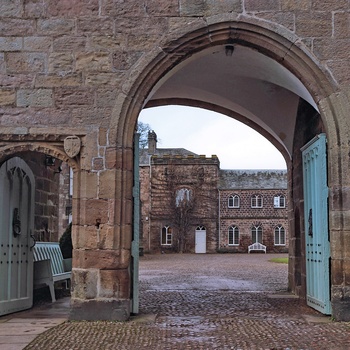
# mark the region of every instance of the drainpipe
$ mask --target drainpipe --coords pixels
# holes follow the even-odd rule
[[[152,194],[151,190],[152,186],[152,176],[151,159],[152,155],[150,155],[149,158],[149,201],[148,220],[148,245],[149,243],[148,251],[151,252],[151,221],[152,203]]]
[[[221,198],[220,189],[218,189],[218,220],[218,236],[219,234],[218,243],[218,249],[220,249],[221,243],[221,208],[220,210],[221,204],[220,206]]]

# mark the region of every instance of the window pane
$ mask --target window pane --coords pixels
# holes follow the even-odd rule
[[[162,230],[161,244],[164,244],[162,245],[166,244],[166,239],[167,241],[166,235],[167,237],[166,229],[164,226]]]
[[[234,244],[239,245],[239,232],[237,227],[236,226],[234,233]]]
[[[228,200],[228,205],[229,207],[233,207],[234,205],[234,200],[232,196],[230,196]]]

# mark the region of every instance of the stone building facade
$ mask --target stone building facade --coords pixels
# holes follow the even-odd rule
[[[131,284],[133,221],[133,138],[138,116],[142,108],[170,104],[181,104],[211,109],[242,121],[267,137],[284,155],[288,167],[290,251],[289,289],[309,304],[306,238],[313,217],[304,208],[305,201],[303,187],[316,184],[304,181],[302,148],[321,134],[327,138],[326,162],[328,204],[325,215],[316,210],[312,213],[328,220],[325,237],[330,265],[324,267],[329,280],[322,290],[331,290],[326,302],[332,306],[329,312],[338,320],[350,320],[350,200],[349,151],[350,67],[348,54],[350,45],[349,2],[344,0],[286,0],[276,1],[240,0],[225,1],[151,0],[82,0],[66,1],[44,0],[10,0],[0,2],[0,160],[1,164],[24,152],[37,152],[54,157],[69,164],[74,173],[73,216],[73,238],[74,244],[71,319],[92,319],[125,320],[137,309],[130,309],[130,300],[138,299]],[[78,153],[70,156],[65,150],[64,141],[73,135],[82,142]]]
[[[289,243],[288,226],[287,176],[286,171],[280,170],[221,170],[219,178],[218,188],[220,206],[219,213],[219,228],[220,232],[219,251],[226,252],[247,252],[248,246],[257,241],[266,246],[268,252],[288,252]]]
[[[219,159],[215,156],[208,158],[202,155],[198,155],[185,149],[173,148],[174,149],[157,148],[157,135],[153,132],[149,132],[149,147],[140,151],[141,237],[141,249],[146,252],[197,252],[196,231],[201,230],[205,236],[205,247],[201,253],[230,252],[246,252],[252,243],[259,242],[266,246],[268,252],[288,252],[287,176],[285,171],[259,170],[220,170]],[[178,201],[181,195],[188,195],[189,205],[183,209]],[[185,240],[181,248],[181,239]]]

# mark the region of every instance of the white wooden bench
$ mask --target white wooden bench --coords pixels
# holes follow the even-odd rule
[[[249,246],[248,247],[248,253],[250,253],[252,251],[264,251],[266,255],[266,246],[258,242],[257,242]]]
[[[34,288],[39,288],[43,286],[48,286],[51,294],[52,302],[56,302],[54,287],[54,282],[64,281],[67,289],[71,278],[72,259],[64,259],[58,242],[37,242],[33,248],[34,264]]]

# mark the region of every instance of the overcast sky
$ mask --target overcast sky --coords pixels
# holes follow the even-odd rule
[[[158,137],[158,148],[184,148],[198,154],[203,154],[209,157],[214,154],[218,156],[220,161],[220,167],[223,169],[286,169],[286,164],[281,154],[268,140],[252,129],[242,123],[223,115],[203,109],[180,106],[166,106],[143,109],[138,120],[148,124],[155,131]]]

